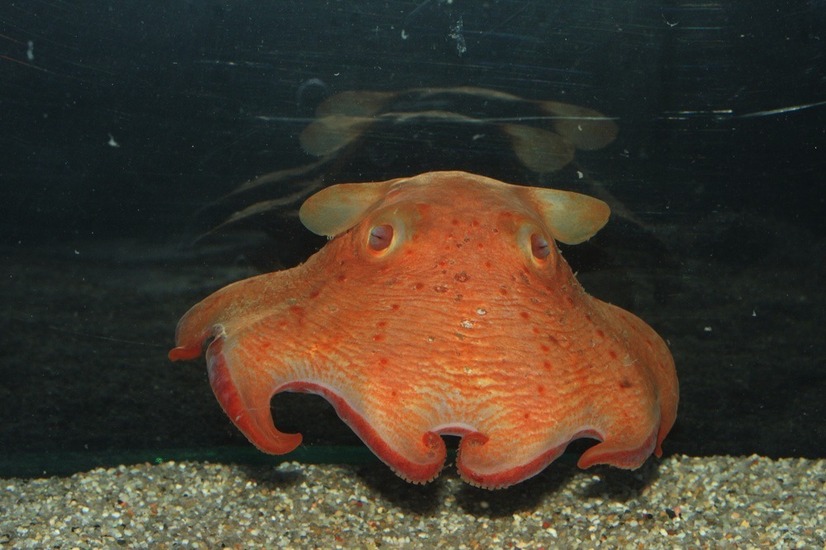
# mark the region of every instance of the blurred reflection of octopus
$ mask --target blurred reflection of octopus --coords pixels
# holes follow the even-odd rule
[[[247,182],[206,209],[203,214],[212,229],[206,234],[213,236],[229,228],[255,231],[278,239],[283,262],[291,262],[288,236],[301,231],[295,212],[305,199],[322,188],[341,182],[373,181],[437,170],[465,170],[520,184],[558,187],[581,190],[583,174],[573,163],[576,151],[591,151],[603,148],[615,139],[618,129],[613,120],[592,109],[555,101],[525,99],[509,93],[474,87],[418,88],[399,91],[347,91],[322,99],[315,110],[315,117],[299,135],[303,150],[318,159],[308,164],[266,174]],[[329,87],[321,79],[313,78],[304,82],[295,93],[299,110],[327,95]]]

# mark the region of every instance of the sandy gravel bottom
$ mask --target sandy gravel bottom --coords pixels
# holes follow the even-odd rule
[[[0,545],[5,548],[247,548],[277,545],[288,548],[429,548],[438,543],[455,548],[593,548],[599,546],[633,548],[823,548],[826,541],[826,460],[788,459],[772,460],[756,456],[700,458],[674,456],[661,461],[650,461],[637,473],[604,468],[582,471],[569,464],[555,464],[537,477],[507,490],[487,491],[468,486],[448,467],[437,481],[425,486],[408,485],[380,465],[346,466],[285,463],[271,467],[182,462],[171,462],[95,470],[65,478],[0,480]]]

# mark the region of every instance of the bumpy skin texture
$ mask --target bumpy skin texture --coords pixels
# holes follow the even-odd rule
[[[675,421],[678,399],[678,384],[673,359],[664,341],[637,316],[587,295],[554,245],[553,237],[576,243],[596,232],[607,218],[607,206],[585,196],[514,186],[463,172],[438,172],[387,182],[334,186],[309,199],[301,214],[307,225],[318,232],[341,233],[301,266],[232,283],[193,307],[179,322],[172,360],[199,357],[205,340],[212,338],[206,353],[211,385],[224,410],[254,445],[266,453],[289,453],[301,443],[301,434],[284,434],[275,427],[269,402],[274,394],[284,391],[314,392],[331,401],[340,416],[380,458],[405,480],[421,483],[434,479],[443,466],[446,454],[441,434],[463,435],[456,463],[467,482],[486,488],[504,488],[537,474],[558,456],[572,439],[590,437],[601,441],[582,454],[578,465],[610,464],[622,468],[638,468],[652,453],[661,456],[661,444]],[[543,193],[592,200],[568,221],[568,205]]]

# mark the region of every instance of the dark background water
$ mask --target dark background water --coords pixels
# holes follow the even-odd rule
[[[635,310],[670,341],[683,383],[680,421],[666,444],[667,452],[826,456],[822,395],[826,394],[824,341],[824,191],[826,165],[826,3],[818,0],[727,2],[438,1],[108,2],[68,1],[7,2],[0,13],[0,229],[4,312],[0,358],[0,448],[19,463],[75,451],[103,462],[102,453],[139,454],[153,449],[247,447],[225,420],[209,392],[202,366],[165,364],[177,316],[209,291],[255,270],[230,254],[204,254],[179,246],[197,223],[195,212],[255,175],[312,162],[297,140],[322,92],[464,86],[486,87],[534,99],[553,99],[591,107],[616,118],[621,134],[610,146],[577,159],[649,228],[644,232],[619,222],[603,242],[627,244],[626,271],[587,269],[582,281],[593,293]],[[322,430],[318,441],[338,442]],[[318,242],[299,243],[309,254]],[[24,471],[6,462],[7,474]]]

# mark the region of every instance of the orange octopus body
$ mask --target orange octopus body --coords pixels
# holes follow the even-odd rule
[[[252,443],[265,452],[284,454],[300,444],[301,435],[280,433],[273,424],[269,399],[280,391],[302,391],[322,394],[365,443],[400,476],[412,482],[429,482],[441,470],[447,453],[440,434],[462,435],[457,464],[463,479],[486,488],[506,487],[538,473],[563,452],[569,441],[583,436],[601,440],[580,457],[581,468],[601,463],[627,468],[638,468],[652,452],[661,455],[661,444],[677,417],[678,385],[673,360],[663,340],[638,317],[587,295],[554,245],[554,238],[576,242],[598,230],[607,218],[607,207],[594,199],[570,193],[520,187],[461,172],[437,172],[404,180],[331,187],[308,200],[301,215],[312,229],[346,229],[301,266],[228,285],[191,309],[179,323],[173,360],[199,356],[203,341],[213,336],[207,355],[211,385],[226,412]]]

